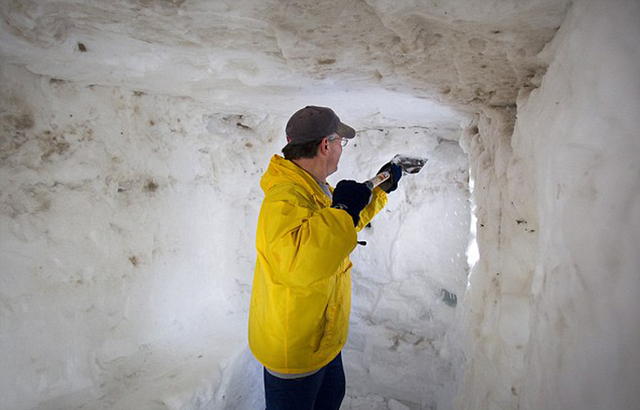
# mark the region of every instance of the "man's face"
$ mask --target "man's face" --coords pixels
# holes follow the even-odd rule
[[[342,137],[337,136],[336,138],[328,141],[329,149],[328,172],[329,170],[328,176],[336,172],[338,168],[338,164],[343,150],[342,145]]]

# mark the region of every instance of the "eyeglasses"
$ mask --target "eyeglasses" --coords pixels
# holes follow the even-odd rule
[[[342,147],[346,147],[349,141],[348,139],[340,136],[336,134],[334,134],[329,137],[328,138],[329,141],[339,140]]]

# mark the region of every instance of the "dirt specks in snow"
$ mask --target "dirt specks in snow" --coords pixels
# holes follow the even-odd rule
[[[3,115],[0,119],[0,124],[6,128],[10,128],[21,131],[31,129],[34,125],[34,120],[31,114],[27,113],[21,114],[7,114]]]
[[[336,63],[336,59],[330,58],[326,59],[322,59],[318,60],[318,64],[323,65],[331,65]]]
[[[148,180],[147,180],[143,188],[144,192],[148,194],[153,194],[158,190],[159,186],[154,180],[150,179]]]
[[[4,160],[9,157],[21,148],[28,140],[28,138],[25,131],[33,127],[34,123],[33,117],[29,114],[6,114],[0,117],[0,159]]]
[[[71,145],[65,138],[63,134],[56,134],[49,130],[45,130],[42,135],[38,137],[38,144],[42,152],[41,157],[42,161],[50,161],[54,155],[62,156],[70,150]]]
[[[248,126],[240,122],[237,122],[236,125],[239,128],[246,130],[251,130],[251,127]]]

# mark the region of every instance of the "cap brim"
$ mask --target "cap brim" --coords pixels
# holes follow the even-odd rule
[[[342,137],[349,139],[350,139],[354,138],[356,133],[354,129],[347,125],[341,122],[340,122],[337,129],[336,133]]]

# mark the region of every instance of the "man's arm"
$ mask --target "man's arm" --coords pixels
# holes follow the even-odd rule
[[[376,214],[382,210],[387,203],[387,194],[381,189],[378,187],[373,189],[370,203],[361,211],[360,216],[360,220],[356,228],[356,231],[359,232],[371,221]]]
[[[288,286],[304,286],[327,277],[333,275],[355,247],[357,239],[352,218],[342,210],[332,208],[312,209],[313,200],[308,193],[292,184],[278,187],[268,193],[262,206],[257,241],[257,248],[276,280]]]

